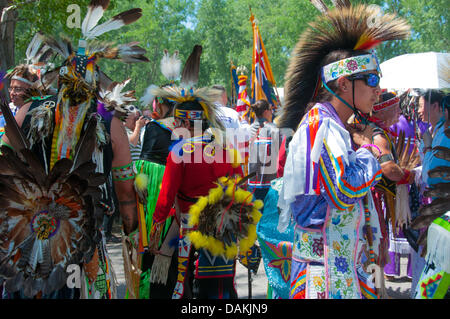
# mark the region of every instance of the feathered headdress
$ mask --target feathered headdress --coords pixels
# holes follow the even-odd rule
[[[171,56],[168,50],[164,50],[164,54],[162,59],[160,63],[160,69],[162,74],[167,80],[169,85],[174,85],[175,81],[179,79],[181,75],[181,61],[179,58],[179,52],[177,49]],[[159,86],[153,84],[148,86],[140,100],[141,105],[145,107],[146,106],[150,105],[153,101],[155,97],[153,90]]]
[[[153,94],[159,97],[176,103],[175,117],[191,120],[205,120],[209,122],[211,127],[223,130],[223,126],[217,117],[216,107],[215,107],[214,102],[221,96],[222,92],[216,89],[205,87],[207,88],[187,89],[180,87],[174,87],[168,86],[161,88],[157,87],[153,89]],[[201,110],[184,110],[182,105],[186,103],[196,103],[200,106]]]
[[[81,28],[83,38],[78,41],[78,49],[74,47],[70,39],[63,37],[57,39],[50,36],[38,34],[42,42],[64,59],[63,64],[54,70],[58,75],[58,89],[53,134],[52,149],[59,150],[51,154],[50,166],[54,165],[57,159],[66,156],[70,158],[73,154],[75,145],[80,137],[85,117],[93,102],[106,98],[109,104],[124,105],[129,102],[129,92],[123,94],[118,92],[125,85],[115,83],[99,69],[97,63],[101,58],[119,60],[125,63],[148,62],[148,60],[144,55],[146,51],[135,42],[119,45],[107,42],[102,42],[96,39],[107,32],[121,28],[138,20],[142,15],[142,10],[138,8],[125,11],[100,24],[98,24],[109,4],[110,0],[91,0]],[[77,116],[70,115],[71,106],[77,106]],[[76,128],[69,131],[68,126]],[[113,103],[112,98],[119,99]],[[103,91],[100,97],[99,90]],[[65,153],[60,152],[64,149]]]
[[[370,50],[384,41],[403,39],[409,35],[409,27],[405,20],[397,18],[394,14],[385,14],[381,16],[377,16],[378,13],[374,7],[365,5],[352,6],[349,1],[333,1],[336,7],[330,10],[322,0],[310,0],[323,14],[317,18],[301,36],[295,48],[285,77],[286,81],[285,87],[286,93],[284,107],[280,110],[279,127],[296,129],[302,118],[308,103],[312,101],[321,85],[325,70],[329,72],[325,76],[331,79],[357,72],[362,72],[373,68],[377,61],[369,55],[362,57],[366,58],[344,64],[345,61],[337,61],[333,65],[329,65],[322,68],[322,64],[327,55],[337,50],[364,51]],[[374,16],[378,17],[378,24],[372,21]]]
[[[127,44],[117,45],[107,42],[102,42],[95,39],[104,34],[135,22],[142,16],[142,10],[139,8],[130,9],[115,16],[102,24],[98,24],[100,20],[109,6],[110,0],[91,0],[87,13],[82,23],[81,29],[83,38],[78,41],[78,50],[75,50],[71,41],[64,37],[58,39],[40,34],[41,41],[64,59],[67,61],[58,70],[63,84],[71,81],[78,83],[74,86],[83,88],[84,90],[93,91],[98,87],[107,88],[110,83],[102,83],[107,77],[103,76],[96,65],[99,59],[103,58],[120,60],[125,63],[144,62],[150,61],[144,56],[146,50],[138,46],[136,41]],[[77,96],[77,91],[71,89],[72,96]]]

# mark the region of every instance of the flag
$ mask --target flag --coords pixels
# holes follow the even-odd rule
[[[253,50],[252,73],[252,97],[251,102],[253,103],[260,99],[265,99],[276,109],[278,106],[278,100],[273,88],[277,86],[272,71],[271,66],[259,30],[259,28],[255,20],[255,17],[251,13],[250,21],[252,22],[253,32]]]
[[[248,77],[242,74],[238,76],[238,85],[239,87],[238,92],[238,97],[237,101],[236,110],[242,118],[247,111],[250,106],[250,102],[248,101],[247,88],[247,81]]]
[[[231,63],[231,103],[233,107],[236,106],[237,102],[238,96],[237,97],[239,91],[238,78],[236,68],[233,63],[232,61]]]

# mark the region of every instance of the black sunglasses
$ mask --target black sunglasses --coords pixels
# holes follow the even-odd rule
[[[357,74],[349,76],[348,77],[349,80],[364,80],[367,86],[368,85],[370,87],[377,87],[380,82],[380,76],[376,74],[372,73],[366,73],[362,74]]]

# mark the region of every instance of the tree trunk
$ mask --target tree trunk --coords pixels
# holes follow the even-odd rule
[[[0,26],[0,70],[6,71],[15,65],[15,41],[14,36],[18,13],[16,9],[7,10],[5,13],[4,10],[11,5],[11,0],[0,0],[0,11],[1,15]],[[4,91],[3,91],[9,102],[9,94],[7,94],[7,87],[9,83],[5,83]]]

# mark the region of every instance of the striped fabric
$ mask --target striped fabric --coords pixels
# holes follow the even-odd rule
[[[145,126],[141,129],[139,141],[137,145],[129,144],[130,148],[131,157],[133,162],[138,161],[140,158],[141,152],[142,150],[143,138],[145,131]],[[128,137],[129,137],[134,133],[128,128],[126,127],[125,126]]]

